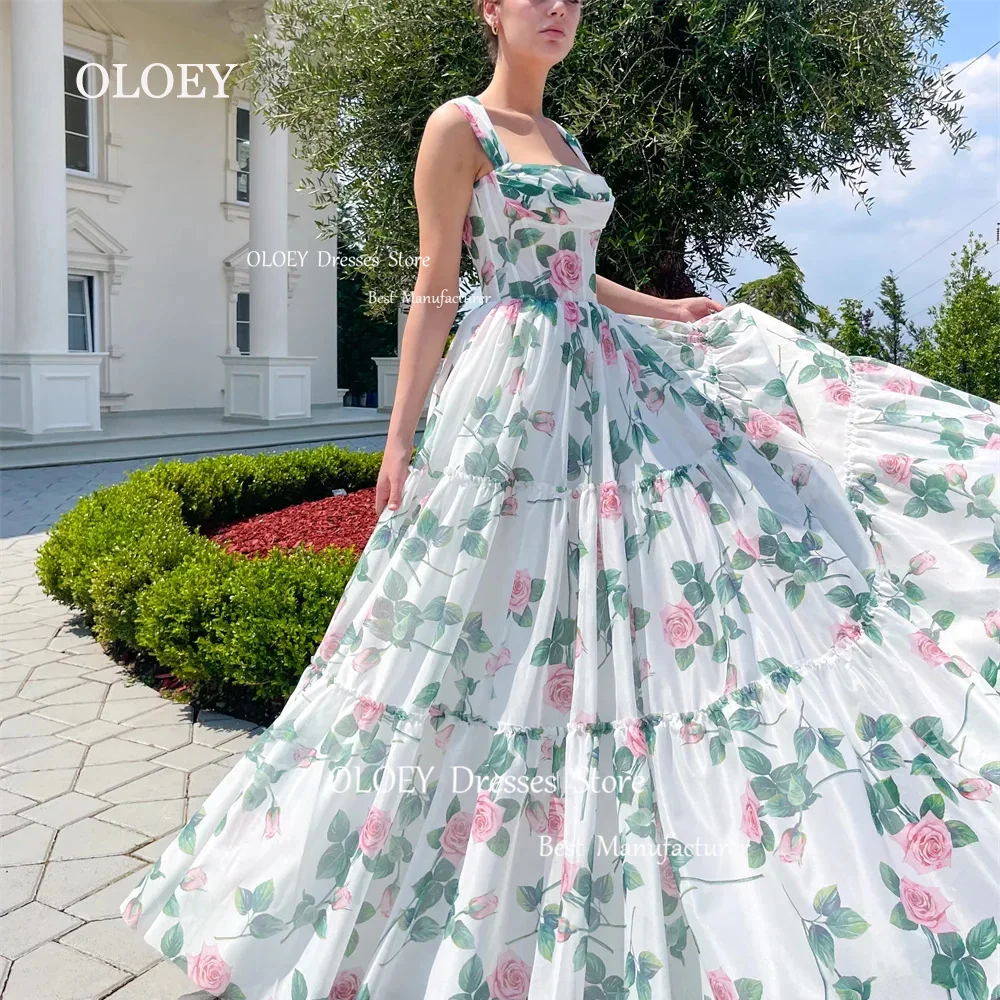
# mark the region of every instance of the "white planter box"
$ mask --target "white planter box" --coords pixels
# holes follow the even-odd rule
[[[378,371],[377,381],[378,403],[377,412],[390,412],[394,402],[399,372],[399,357],[373,357],[372,360],[376,363]],[[421,413],[426,416],[430,395],[430,388]],[[432,384],[440,373],[444,362],[443,357],[437,367]]]

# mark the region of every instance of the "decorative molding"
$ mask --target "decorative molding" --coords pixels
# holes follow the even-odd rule
[[[67,19],[72,15],[76,17],[76,22],[68,21],[66,27],[82,28],[91,32],[96,36],[109,36],[122,37],[115,27],[105,15],[86,0],[69,0],[65,7],[65,15]]]
[[[130,189],[130,185],[118,183],[87,176],[66,172],[67,189],[87,194],[95,194],[104,197],[109,203],[118,203],[122,201],[125,194]]]
[[[250,249],[248,241],[236,251],[225,258],[223,264],[227,287],[227,300],[228,310],[225,355],[239,355],[236,333],[236,316],[237,296],[241,293],[250,291],[249,280],[249,267],[245,258]],[[292,298],[295,288],[302,276],[302,268],[297,265],[287,267],[287,279],[288,301]],[[252,337],[253,306],[251,301],[251,335]]]
[[[69,238],[76,234],[88,245],[88,249],[69,247],[67,257],[69,270],[76,271],[98,272],[108,275],[111,293],[115,295],[119,291],[130,256],[126,253],[126,247],[113,237],[89,216],[79,208],[71,208],[67,214],[67,233]]]

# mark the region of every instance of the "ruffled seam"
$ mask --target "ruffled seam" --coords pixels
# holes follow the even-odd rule
[[[745,707],[752,704],[765,705],[764,696],[785,698],[795,689],[790,682],[785,691],[764,685],[774,675],[765,675],[717,698],[704,708],[684,711],[651,713],[612,720],[576,721],[547,726],[524,726],[511,723],[495,723],[477,714],[433,705],[429,710],[417,712],[381,702],[370,694],[363,694],[347,686],[334,677],[327,677],[326,683],[357,701],[364,700],[381,706],[384,714],[399,723],[424,724],[432,718],[445,718],[485,727],[499,733],[523,734],[532,739],[548,737],[558,738],[572,732],[596,736],[638,727],[644,728],[661,727],[677,729],[702,717],[719,724],[721,711],[730,705]],[[888,609],[874,603],[865,617],[858,621],[861,631],[857,638],[843,637],[819,656],[787,666],[789,673],[799,674],[802,681],[814,672],[840,664],[846,664],[856,653],[858,649],[876,645],[864,627],[889,614]]]

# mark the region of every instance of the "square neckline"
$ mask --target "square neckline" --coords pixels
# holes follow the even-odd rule
[[[494,165],[493,169],[475,180],[474,185],[504,167],[529,167],[571,170],[587,175],[604,179],[601,175],[587,167],[560,163],[520,162],[513,161],[505,145],[501,139],[487,110],[477,96],[468,94],[469,99],[476,103],[489,125],[493,138],[502,154],[504,162],[498,165]],[[568,131],[556,121],[550,120],[558,129],[575,157],[584,163],[581,153],[577,151],[569,137]]]

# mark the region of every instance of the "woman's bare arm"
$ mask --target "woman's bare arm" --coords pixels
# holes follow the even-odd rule
[[[428,117],[416,162],[414,188],[419,221],[419,268],[400,350],[400,371],[389,425],[385,453],[376,490],[376,513],[387,504],[393,510],[399,505],[412,450],[417,424],[458,308],[463,227],[477,173],[485,157],[462,111],[451,103],[438,108]]]
[[[721,304],[711,299],[701,297],[680,299],[668,299],[644,293],[612,281],[604,276],[596,275],[596,292],[598,301],[611,310],[626,315],[630,314],[674,321],[690,322],[710,313],[724,308]]]

